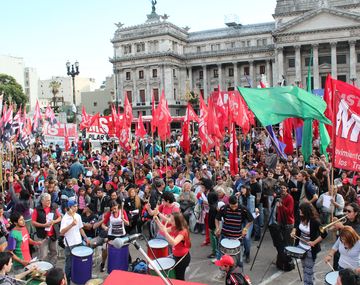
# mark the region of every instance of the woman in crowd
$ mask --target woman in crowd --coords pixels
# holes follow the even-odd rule
[[[189,264],[191,259],[190,252],[191,244],[190,237],[190,233],[185,219],[181,213],[173,213],[170,217],[171,228],[169,228],[165,225],[161,223],[157,216],[155,220],[160,230],[164,232],[165,237],[168,242],[172,247],[172,251],[176,262],[175,267],[175,271],[176,279],[181,280],[185,280],[185,271]]]
[[[314,285],[314,270],[315,262],[317,255],[321,251],[320,242],[327,236],[327,232],[321,233],[320,230],[320,220],[317,212],[315,208],[311,203],[307,202],[302,202],[299,207],[300,215],[300,223],[297,227],[293,229],[291,236],[294,238],[296,236],[301,238],[302,240],[296,239],[296,243],[298,246],[306,251],[306,256],[302,260],[304,280],[305,285]]]
[[[343,269],[348,268],[355,270],[360,274],[360,238],[353,228],[349,226],[344,226],[340,233],[339,237],[328,254],[325,258],[324,261],[329,264],[334,255],[337,250],[340,254],[340,257],[338,265],[338,271]]]
[[[125,199],[124,205],[124,209],[126,212],[130,223],[127,229],[127,233],[130,234],[134,234],[138,228],[138,232],[142,231],[140,226],[139,228],[139,223],[138,223],[141,210],[142,206],[141,205],[141,200],[137,193],[135,188],[130,188],[128,191],[128,198]]]

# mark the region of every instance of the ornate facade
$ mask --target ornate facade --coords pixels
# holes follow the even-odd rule
[[[149,115],[151,108],[151,96],[160,97],[160,92],[164,89],[172,115],[183,115],[186,98],[190,91],[203,94],[205,98],[219,86],[223,90],[232,90],[237,86],[257,86],[261,78],[265,75],[270,86],[279,84],[285,80],[286,84],[306,85],[311,49],[313,54],[312,73],[313,89],[323,89],[326,76],[329,73],[341,80],[356,84],[360,67],[360,51],[358,46],[360,41],[360,0],[277,0],[273,22],[248,25],[243,25],[230,21],[225,28],[195,32],[189,32],[188,27],[182,28],[167,21],[168,15],[161,16],[157,15],[154,7],[146,22],[138,26],[125,27],[120,22],[113,38],[114,56],[110,59],[114,68],[116,92],[118,100],[123,102],[123,96],[127,95],[132,100],[135,116],[140,112]]]

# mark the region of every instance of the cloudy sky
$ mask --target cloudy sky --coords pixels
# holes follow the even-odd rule
[[[151,12],[151,0],[22,0],[12,0],[10,1],[2,1],[1,6],[2,14],[0,18],[0,54],[16,56],[24,58],[26,66],[35,67],[41,79],[47,79],[53,76],[66,76],[65,64],[68,59],[72,62],[79,61],[81,76],[95,78],[98,86],[113,71],[108,59],[114,54],[110,41],[116,29],[114,23],[121,22],[128,26],[144,23],[147,15]],[[157,13],[170,15],[169,21],[181,27],[189,26],[192,31],[224,27],[224,19],[226,15],[236,14],[242,24],[248,24],[272,21],[276,0],[225,0],[221,1],[209,0],[157,0]]]

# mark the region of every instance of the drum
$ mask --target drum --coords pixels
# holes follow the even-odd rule
[[[334,285],[336,284],[339,273],[338,271],[333,271],[328,273],[327,273],[325,277],[325,284],[330,285]]]
[[[225,238],[221,240],[220,245],[220,251],[224,254],[233,255],[238,255],[241,251],[241,244],[239,240]]]
[[[72,256],[71,260],[72,264],[71,271],[71,281],[76,284],[84,284],[89,280],[92,278],[93,253],[93,249],[89,247],[83,246],[77,246],[71,250],[71,254]]]
[[[53,266],[51,263],[43,261],[39,261],[31,263],[24,268],[29,269],[33,267],[34,266],[36,266],[37,267],[39,271],[44,272],[46,272],[54,267]]]
[[[129,248],[130,247],[126,246],[120,248],[116,248],[111,244],[109,242],[108,247],[108,271],[109,275],[113,270],[119,270],[128,271],[129,263]]]
[[[165,278],[166,276],[166,275],[170,278],[176,278],[175,271],[173,268],[175,264],[175,260],[171,258],[166,257],[164,258],[158,258],[158,259],[154,261],[154,263],[157,269],[159,269],[162,273]],[[149,271],[150,275],[157,276],[157,274],[151,264],[149,264]],[[160,263],[161,267],[159,265]],[[165,272],[166,274],[163,273]]]
[[[169,251],[168,247],[169,245],[167,241],[162,239],[153,239],[148,242],[148,249],[147,253],[148,255],[151,259],[167,257],[169,256]]]
[[[104,283],[104,280],[100,278],[95,278],[97,279],[91,279],[87,281],[85,285],[100,285]]]
[[[305,258],[306,254],[306,251],[303,249],[298,247],[288,246],[286,247],[285,247],[284,251],[287,256],[298,259],[302,259]]]

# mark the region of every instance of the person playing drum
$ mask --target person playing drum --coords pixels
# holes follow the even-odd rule
[[[115,201],[110,201],[109,204],[110,212],[105,213],[103,222],[101,226],[104,230],[108,232],[107,238],[111,241],[115,239],[115,238],[119,238],[125,236],[126,234],[125,226],[129,226],[129,221],[126,212],[121,205],[120,205]],[[104,269],[107,256],[107,248],[105,247],[102,252],[101,272],[104,272]]]
[[[185,280],[185,271],[189,264],[191,259],[190,252],[191,244],[189,231],[188,226],[184,217],[182,214],[183,213],[175,212],[170,216],[170,222],[173,226],[170,228],[167,227],[167,222],[164,226],[161,222],[157,216],[153,217],[158,226],[161,231],[163,232],[166,239],[172,247],[172,250],[175,261],[176,261],[175,270],[176,279],[181,280]]]
[[[302,262],[304,278],[304,285],[314,285],[314,269],[317,253],[321,251],[320,242],[327,236],[327,232],[320,233],[320,221],[319,216],[314,206],[309,202],[304,202],[299,205],[300,215],[300,223],[297,228],[294,228],[291,234],[291,237],[300,237],[300,241],[298,238],[296,240],[296,245],[305,250],[306,254]]]
[[[229,198],[229,205],[226,205],[221,208],[216,217],[215,222],[216,228],[215,233],[218,238],[220,243],[223,238],[234,239],[239,239],[245,237],[253,221],[253,217],[246,207],[239,205],[237,197],[234,195]],[[240,266],[240,257],[241,256],[237,255],[237,265]],[[217,259],[219,260],[221,256],[219,249],[217,252]],[[224,274],[221,272],[217,278],[222,279]],[[247,222],[245,227],[243,227],[244,220]],[[220,227],[220,222],[223,221],[222,227]]]

